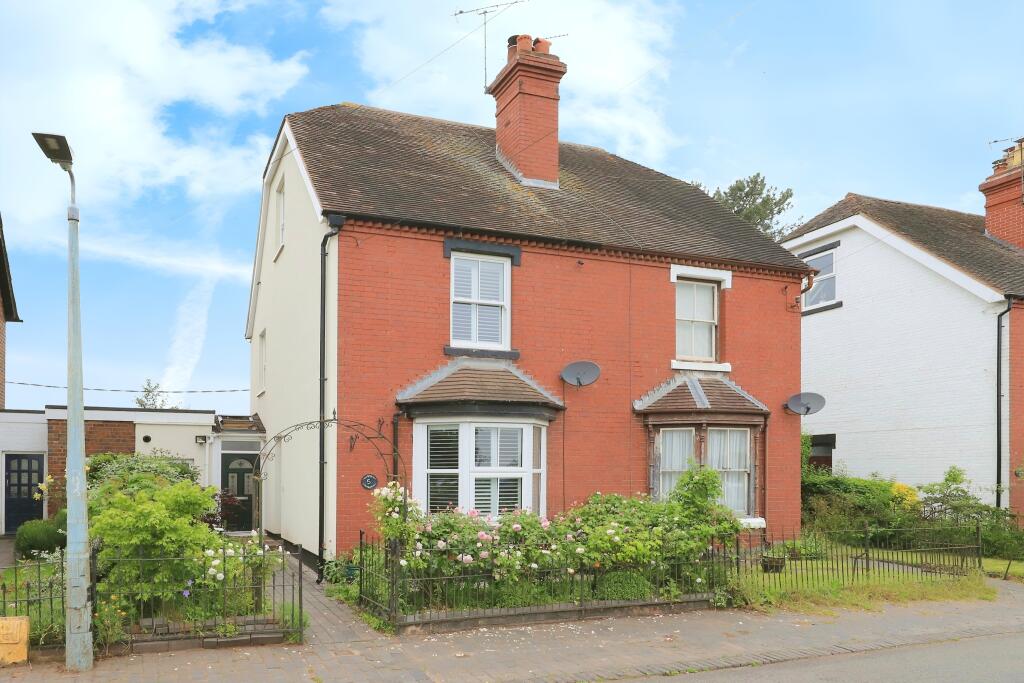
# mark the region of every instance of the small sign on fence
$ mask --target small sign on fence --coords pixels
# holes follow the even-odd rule
[[[25,616],[14,616],[12,617],[0,617],[0,664],[4,665],[22,663],[28,660],[29,617]]]

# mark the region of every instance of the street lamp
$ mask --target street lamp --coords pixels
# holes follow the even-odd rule
[[[33,133],[34,138],[47,158],[67,172],[70,179],[70,199],[68,210],[68,329],[66,489],[67,503],[67,564],[65,598],[66,624],[66,667],[73,671],[91,670],[93,663],[93,644],[91,630],[91,607],[88,600],[89,572],[88,524],[86,494],[81,326],[79,281],[79,212],[75,202],[75,179],[72,169],[72,152],[65,137],[61,135]]]

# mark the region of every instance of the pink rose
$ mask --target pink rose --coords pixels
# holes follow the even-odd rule
[[[541,525],[542,529],[546,529],[550,527],[550,523],[548,520],[544,519],[543,521],[542,519]]]
[[[485,532],[483,531],[479,531],[477,536],[480,541],[489,540],[489,535]]]
[[[489,556],[489,552],[485,550],[484,550],[479,553],[479,557],[482,559],[487,559]]]
[[[512,526],[513,531],[518,532],[522,530],[522,526],[520,524],[516,523]]]
[[[475,509],[470,509],[467,513],[469,517],[474,518],[478,517],[479,516],[479,512]]]
[[[463,563],[467,564],[472,563],[473,559],[473,557],[469,554],[464,554],[462,558]]]

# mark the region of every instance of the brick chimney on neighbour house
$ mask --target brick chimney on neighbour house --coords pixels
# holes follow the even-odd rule
[[[541,38],[533,39],[528,35],[514,35],[509,38],[507,63],[486,91],[496,99],[496,151],[498,159],[524,185],[557,189],[559,168],[558,109],[560,80],[566,72],[567,66],[550,52],[551,42]]]
[[[1024,137],[1006,150],[1002,158],[993,163],[993,173],[978,187],[985,196],[985,218],[986,232],[991,236],[1024,249]]]

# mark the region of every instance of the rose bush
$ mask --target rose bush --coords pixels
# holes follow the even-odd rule
[[[549,586],[546,601],[566,599],[566,590],[592,590],[584,579],[618,569],[642,571],[654,592],[700,589],[707,578],[707,568],[699,561],[714,541],[729,543],[740,527],[732,513],[717,502],[722,492],[718,475],[711,469],[694,469],[684,473],[668,500],[595,493],[583,503],[549,519],[519,509],[494,517],[460,509],[425,515],[416,501],[405,503],[406,493],[395,481],[375,491],[371,509],[383,539],[398,542],[398,566],[408,588],[401,598],[406,609],[415,610],[440,599],[450,603],[538,604],[545,601],[543,586]],[[540,591],[509,588],[520,581],[542,586]],[[633,587],[649,585],[638,580]]]

